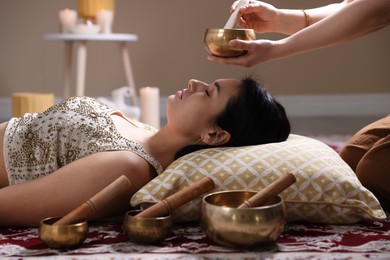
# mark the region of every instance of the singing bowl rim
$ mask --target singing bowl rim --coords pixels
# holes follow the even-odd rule
[[[244,28],[225,28],[209,27],[211,28],[207,28],[206,31],[216,30],[227,31],[249,31],[253,32],[251,31],[255,32],[254,29]]]
[[[87,220],[82,220],[75,223],[73,223],[62,225],[64,224],[58,225],[53,225],[55,222],[56,221],[62,218],[63,217],[48,217],[44,219],[39,223],[42,225],[44,225],[49,226],[55,228],[65,228],[81,226],[89,223],[88,222]],[[47,223],[48,221],[52,221],[52,223]]]
[[[172,215],[168,214],[166,216],[154,217],[139,217],[139,219],[144,219],[146,222],[149,218],[149,220],[164,220],[170,218],[172,218]],[[125,217],[133,217],[133,218],[137,216],[135,215],[130,215],[134,213],[139,213],[143,211],[144,210],[140,210],[136,209],[138,210],[130,210],[125,213]]]
[[[235,194],[242,193],[247,193],[253,195],[249,197],[255,196],[254,195],[258,192],[251,190],[226,190],[222,191],[218,191],[205,195],[202,199],[202,203],[206,203],[209,205],[219,207],[223,207],[235,209],[240,205],[235,206],[217,205],[219,204],[211,203],[209,200],[213,197],[217,195],[232,194],[237,193]],[[276,195],[273,199],[273,203],[269,203],[269,204],[256,207],[244,208],[237,209],[240,210],[246,210],[263,209],[271,208],[279,206],[284,204],[284,200],[283,199],[280,195]],[[278,200],[275,203],[274,200]]]

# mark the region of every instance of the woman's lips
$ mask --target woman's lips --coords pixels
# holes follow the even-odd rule
[[[177,91],[177,95],[178,95],[180,99],[183,99],[185,90],[186,89]]]

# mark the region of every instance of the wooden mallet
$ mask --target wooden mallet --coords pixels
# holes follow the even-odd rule
[[[58,220],[52,225],[65,225],[91,219],[98,211],[104,208],[111,203],[115,203],[115,199],[119,197],[125,193],[129,191],[131,184],[129,180],[126,176],[123,175],[117,179],[98,193],[78,207],[70,212],[66,215]]]

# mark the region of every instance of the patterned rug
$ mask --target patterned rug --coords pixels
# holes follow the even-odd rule
[[[48,248],[40,239],[36,228],[18,229],[0,229],[0,258],[7,257],[13,259],[34,258],[49,259],[390,259],[390,217],[385,221],[377,222],[361,223],[354,225],[326,225],[295,223],[290,223],[285,226],[285,230],[275,242],[250,250],[222,247],[217,245],[208,239],[200,227],[195,223],[174,225],[165,241],[157,245],[142,245],[131,242],[121,229],[120,221],[107,223],[91,224],[88,237],[79,248],[68,250],[57,250]]]

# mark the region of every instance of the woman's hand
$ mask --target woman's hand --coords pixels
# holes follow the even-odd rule
[[[214,61],[230,65],[234,65],[246,67],[251,67],[259,63],[263,63],[271,59],[275,59],[276,51],[278,50],[277,45],[278,47],[277,41],[263,40],[246,41],[242,40],[232,40],[228,43],[231,47],[239,49],[247,50],[246,54],[236,57],[228,58],[218,57],[213,55],[209,55],[208,58],[210,61]]]
[[[258,1],[249,1],[249,4],[246,5],[240,9],[241,16],[237,24],[244,28],[253,29],[257,32],[274,32],[279,10],[270,4]],[[234,11],[237,6],[239,1],[235,1],[231,7],[231,11]]]

